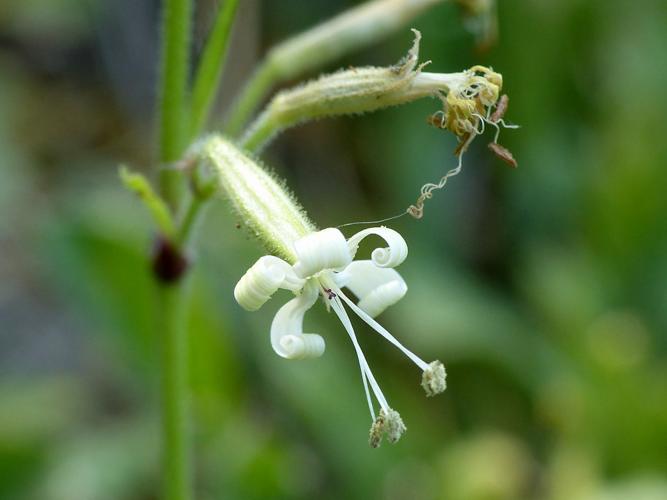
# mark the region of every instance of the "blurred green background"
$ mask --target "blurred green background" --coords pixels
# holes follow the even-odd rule
[[[440,398],[424,398],[415,366],[361,324],[357,332],[382,388],[409,428],[401,442],[374,450],[367,445],[369,419],[353,350],[338,320],[318,306],[306,317],[306,330],[320,332],[327,341],[327,355],[316,361],[288,362],[273,354],[267,334],[282,297],[250,315],[233,302],[232,286],[262,252],[220,201],[208,211],[197,249],[189,352],[198,498],[461,499],[640,499],[667,499],[667,146],[664,121],[667,110],[667,3],[663,1],[501,1],[498,5],[500,38],[491,51],[479,52],[455,5],[446,2],[412,23],[423,32],[422,60],[432,59],[431,71],[454,72],[480,62],[502,72],[511,101],[507,118],[523,127],[500,136],[521,164],[515,172],[493,158],[479,138],[467,153],[464,172],[428,203],[422,221],[403,218],[392,224],[408,241],[411,256],[400,268],[411,289],[405,299],[382,316],[382,323],[425,359],[441,359],[448,368],[448,390]],[[121,161],[151,172],[159,1],[3,0],[0,13],[0,499],[51,500],[157,499],[159,486],[159,416],[156,315],[151,278],[146,263],[154,235],[148,215],[116,178]],[[320,227],[393,215],[413,201],[420,186],[453,166],[454,137],[424,124],[438,102],[426,101],[361,117],[326,120],[289,130],[266,151],[265,158],[285,178]],[[221,114],[261,54],[277,42],[356,3],[351,1],[242,1],[220,101]],[[404,54],[413,37],[407,29],[332,66],[391,64]],[[196,50],[200,50],[216,1],[198,1]]]

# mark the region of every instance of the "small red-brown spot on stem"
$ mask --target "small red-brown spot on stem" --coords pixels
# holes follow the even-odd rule
[[[154,275],[159,282],[166,284],[172,284],[178,281],[183,275],[187,269],[188,265],[188,261],[179,249],[170,241],[160,235],[155,242],[152,259],[152,267]]]

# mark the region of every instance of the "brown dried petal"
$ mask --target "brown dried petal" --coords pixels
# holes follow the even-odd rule
[[[492,115],[490,117],[491,122],[495,123],[502,119],[508,108],[509,102],[509,98],[507,94],[503,94],[500,98],[497,103],[496,108]]]
[[[500,159],[506,163],[513,168],[517,168],[518,165],[517,162],[510,151],[506,148],[497,143],[493,142],[488,144],[489,149]]]
[[[440,112],[436,113],[433,114],[428,117],[427,118],[427,123],[432,126],[440,129],[445,128],[444,121],[444,115]]]

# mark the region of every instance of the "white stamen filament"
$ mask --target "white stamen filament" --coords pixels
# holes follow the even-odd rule
[[[361,368],[370,383],[373,392],[381,408],[388,412],[389,406],[375,378],[372,373],[358,342],[353,327],[343,306],[338,297],[334,297],[331,301],[332,308],[336,313],[348,334],[353,344],[357,354]],[[371,407],[371,417],[375,419],[372,409],[372,404]]]
[[[405,347],[392,335],[376,321],[347,297],[346,297],[344,293],[338,289],[336,289],[336,294],[345,301],[350,308],[363,320],[377,332],[381,334],[384,338],[393,344],[398,348],[423,371],[428,369],[429,365]]]
[[[375,414],[369,389],[368,382],[366,375],[363,369],[360,364],[360,369],[366,398],[370,413],[372,419],[375,420]]]

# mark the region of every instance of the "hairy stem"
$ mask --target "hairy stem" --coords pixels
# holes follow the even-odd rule
[[[403,27],[427,9],[446,0],[374,0],[365,2],[288,39],[272,48],[246,85],[243,92],[229,114],[225,129],[226,134],[237,137],[273,86],[322,67],[355,50],[361,49],[379,40]]]

